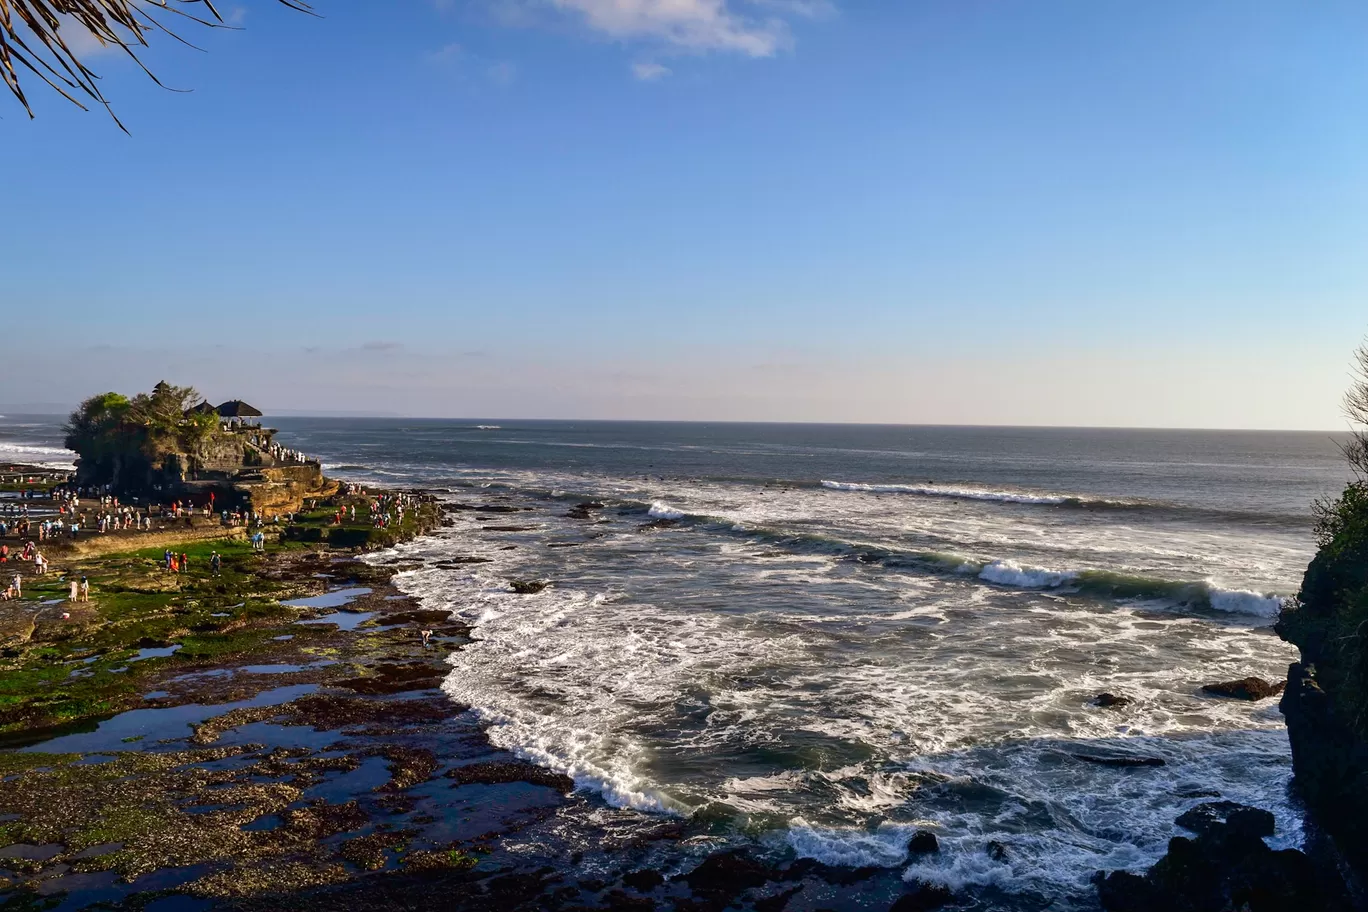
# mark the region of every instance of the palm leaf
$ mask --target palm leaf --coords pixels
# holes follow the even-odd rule
[[[0,78],[32,119],[33,111],[22,82],[33,76],[84,110],[88,103],[103,106],[123,129],[98,84],[99,76],[86,66],[67,41],[74,34],[84,33],[103,46],[121,49],[158,85],[163,85],[138,56],[151,36],[159,34],[190,45],[172,26],[181,23],[213,28],[230,28],[211,0],[0,0]],[[278,0],[282,5],[303,12],[313,12],[306,0]]]

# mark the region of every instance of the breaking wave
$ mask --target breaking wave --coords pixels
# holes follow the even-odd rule
[[[861,543],[832,535],[739,523],[725,516],[686,512],[664,501],[653,501],[645,511],[653,519],[686,520],[692,524],[757,540],[798,553],[819,553],[893,569],[944,575],[970,576],[995,586],[1029,590],[1050,590],[1121,602],[1149,602],[1270,619],[1275,618],[1290,595],[1225,587],[1211,580],[1181,580],[1095,568],[1061,569],[1034,566],[1011,558],[978,558],[953,551],[907,550]]]
[[[1272,618],[1277,616],[1287,598],[1278,594],[1226,588],[1210,580],[1180,581],[1100,570],[1054,570],[1023,565],[1011,560],[994,560],[977,569],[976,577],[988,582],[1013,588],[1032,589],[1066,589],[1100,597],[1132,601],[1161,601],[1230,613]],[[963,566],[971,571],[975,569],[971,562]]]
[[[822,480],[820,485],[828,489],[851,492],[901,494],[1033,505],[1064,506],[1094,506],[1118,507],[1141,506],[1138,502],[1101,498],[1090,498],[1079,495],[970,488],[939,485],[876,484]]]
[[[648,515],[654,518],[661,519],[680,520],[686,518],[687,514],[676,509],[661,501],[657,501],[652,503],[648,511]]]
[[[65,448],[36,445],[12,443],[0,443],[0,461],[9,461],[51,465],[63,467],[74,467],[75,453]]]

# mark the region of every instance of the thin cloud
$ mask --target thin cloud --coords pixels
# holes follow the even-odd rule
[[[656,44],[676,52],[729,52],[759,58],[772,56],[792,42],[788,19],[820,17],[834,10],[830,0],[497,0],[494,9],[499,19],[507,24],[529,24],[538,20],[538,12],[555,11],[578,21],[592,31],[618,41]]]
[[[656,81],[673,73],[669,68],[655,62],[638,62],[631,65],[631,69],[634,77],[640,81]]]
[[[499,86],[504,87],[511,85],[517,79],[517,69],[515,64],[507,61],[499,61],[486,68],[485,74],[489,81]]]
[[[465,55],[463,47],[458,43],[449,43],[437,50],[425,54],[427,62],[437,65],[451,65],[461,60]]]

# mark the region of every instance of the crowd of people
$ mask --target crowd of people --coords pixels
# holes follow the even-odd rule
[[[257,432],[248,434],[248,440],[253,446],[272,457],[277,462],[300,464],[306,464],[318,461],[309,458],[301,451],[285,447],[275,442],[269,434]],[[222,429],[227,430],[232,429],[230,425],[225,423]]]
[[[39,546],[42,542],[61,537],[167,529],[168,523],[192,525],[196,517],[228,527],[246,527],[253,552],[265,552],[266,528],[292,524],[297,519],[294,513],[269,514],[244,508],[225,509],[215,504],[216,494],[211,491],[196,500],[180,498],[160,504],[123,501],[107,488],[78,486],[64,482],[45,492],[33,490],[22,492],[16,501],[0,502],[0,564],[31,563],[33,576],[46,574],[50,567]],[[341,494],[354,500],[362,498],[373,528],[388,528],[401,523],[419,501],[422,496],[404,492],[369,493],[360,483],[350,482],[343,484]],[[280,461],[308,461],[302,453],[273,444],[268,436],[256,435],[251,441]],[[23,572],[0,574],[0,599],[11,600],[23,597]],[[161,564],[166,572],[185,573],[189,567],[188,554],[165,549]],[[358,520],[358,505],[354,502],[337,506],[331,520],[337,525]],[[70,601],[89,601],[90,587],[87,578],[70,578]],[[222,559],[216,550],[209,559],[209,570],[216,576],[221,572]],[[22,549],[12,548],[4,539],[13,536],[23,542]],[[311,511],[320,505],[311,499],[304,507]]]
[[[402,492],[386,492],[372,498],[370,505],[372,523],[375,528],[389,528],[393,522],[402,525],[406,510],[412,507],[416,502],[415,495]]]
[[[31,562],[34,568],[34,575],[45,575],[48,571],[48,562],[32,541],[28,541],[20,552],[13,554],[7,544],[0,544],[0,564]],[[22,597],[22,574],[15,571],[6,587],[0,591],[0,600],[16,599]]]

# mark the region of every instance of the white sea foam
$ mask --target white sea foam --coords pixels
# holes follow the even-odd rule
[[[75,453],[64,448],[16,443],[0,443],[0,461],[10,461],[24,463],[49,465],[64,468],[74,468]]]
[[[908,842],[916,826],[882,823],[874,831],[814,826],[801,816],[790,819],[785,840],[799,857],[812,858],[823,863],[835,866],[864,867],[868,866],[889,867],[896,866],[906,860]]]
[[[664,519],[677,520],[685,518],[686,514],[676,509],[663,501],[656,501],[651,504],[647,514],[655,518]]]
[[[501,551],[478,534],[455,530],[393,551],[398,560],[476,554],[494,561],[471,569],[428,568],[395,577],[400,587],[477,624],[472,644],[453,654],[446,691],[486,720],[493,743],[574,778],[615,806],[678,814],[706,805],[790,823],[772,837],[809,857],[842,864],[902,865],[910,829],[935,828],[943,852],[914,862],[907,875],[958,886],[988,884],[1061,896],[1091,896],[1087,878],[1096,868],[1141,868],[1162,854],[1176,816],[1207,793],[1268,808],[1279,817],[1279,845],[1296,843],[1297,814],[1287,800],[1288,749],[1276,708],[1203,698],[1203,681],[1277,673],[1293,653],[1274,639],[1200,613],[1158,613],[1050,593],[1051,588],[1104,586],[1084,557],[1042,568],[1029,559],[965,560],[962,575],[854,566],[763,539],[740,538],[715,526],[644,543],[632,518],[606,513],[602,537],[579,549]],[[873,533],[905,516],[891,498],[834,511],[818,490],[775,492],[749,499],[724,486],[600,484],[568,477],[537,480],[537,487],[651,504],[651,516],[731,516],[783,535],[794,530],[906,549]],[[1167,766],[1136,772],[1077,761],[1070,755],[1104,750],[1163,756]],[[1000,529],[973,515],[956,516],[920,503],[954,542]],[[1193,583],[1215,603],[1260,608],[1259,592]],[[554,577],[558,587],[530,597],[508,593],[509,576]],[[1122,711],[1100,712],[1087,703],[1101,691],[1125,693],[1136,701]],[[557,502],[538,518],[554,531],[582,530]],[[983,851],[988,839],[1008,845],[1005,864]],[[756,750],[764,750],[764,776],[756,776]],[[1034,528],[1026,530],[1003,538],[1030,542]],[[1193,537],[1193,550],[1222,544]]]
[[[934,485],[872,484],[823,480],[821,486],[835,490],[870,493],[892,493],[1012,503],[1042,505],[1059,505],[1072,502],[1080,502],[1081,498],[1069,495],[1049,493],[1034,493]]]
[[[1032,589],[1055,588],[1076,581],[1079,575],[1072,571],[1056,571],[1022,565],[1012,560],[995,560],[983,567],[978,574],[978,578],[1000,585]]]
[[[1222,588],[1213,583],[1208,582],[1209,592],[1209,601],[1212,608],[1224,612],[1253,615],[1263,617],[1276,617],[1282,609],[1285,600],[1282,596],[1241,589],[1230,589]]]

